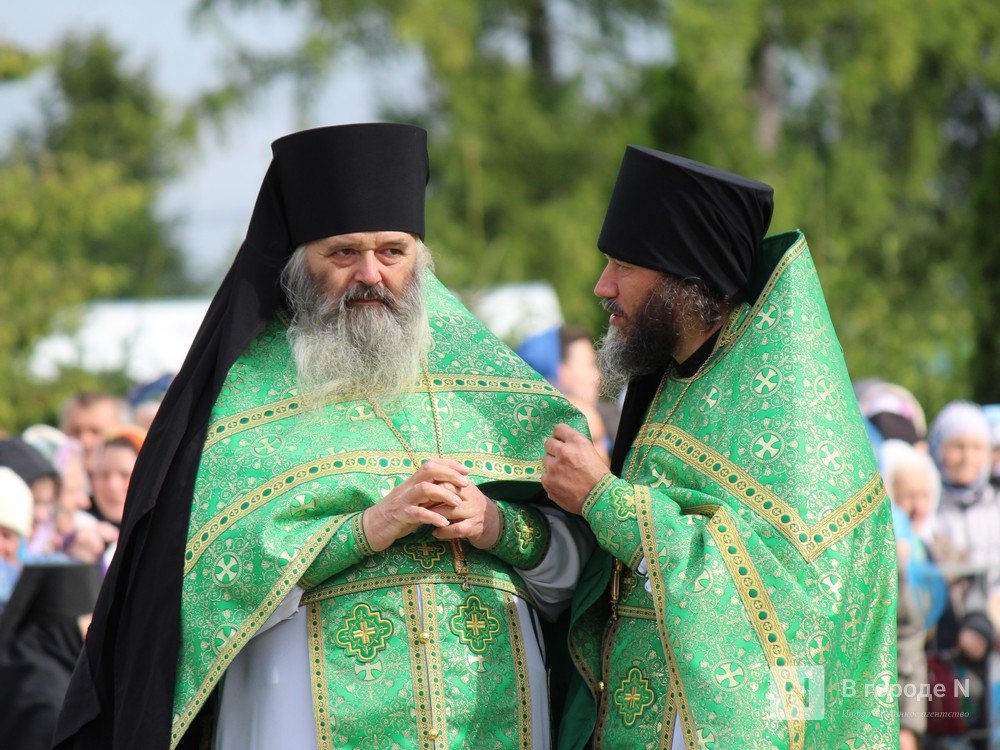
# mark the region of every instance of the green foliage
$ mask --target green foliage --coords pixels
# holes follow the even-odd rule
[[[590,290],[602,262],[593,247],[624,143],[640,142],[765,179],[776,187],[775,232],[797,225],[806,230],[853,375],[878,376],[908,385],[932,411],[948,399],[970,394],[969,361],[974,339],[983,352],[974,368],[991,385],[1000,382],[981,357],[1000,362],[993,319],[1000,300],[981,279],[1000,279],[1000,249],[984,229],[997,213],[995,187],[1000,166],[984,168],[976,205],[969,200],[987,141],[997,126],[989,114],[1000,96],[1000,5],[973,0],[817,0],[806,4],[792,0],[630,0],[505,0],[496,3],[447,0],[202,0],[203,14],[255,7],[293,8],[310,16],[310,53],[316,60],[318,35],[331,41],[324,51],[332,62],[346,48],[380,58],[397,50],[423,57],[430,79],[425,106],[413,113],[386,106],[386,114],[426,124],[432,134],[432,175],[428,222],[442,277],[453,285],[468,287],[532,278],[545,278],[557,288],[569,319],[598,325],[600,318]],[[642,26],[659,28],[672,44],[662,63],[630,64],[629,34]],[[967,262],[971,225],[980,227],[975,243],[978,266]],[[1000,397],[978,384],[978,397]],[[561,54],[575,65],[555,65]]]
[[[43,56],[33,54],[18,46],[0,41],[0,83],[9,82],[24,79],[33,73],[43,62]]]
[[[967,273],[975,291],[973,312],[980,321],[996,320],[1000,305],[1000,235],[996,230],[996,219],[1000,213],[1000,131],[993,137],[976,186],[972,240],[964,257]],[[1000,403],[1000,329],[994,325],[983,325],[978,328],[971,364],[971,376],[975,398],[982,403]]]
[[[376,64],[389,58],[419,61],[426,72],[424,98],[414,111],[384,100],[383,115],[425,125],[431,134],[432,177],[428,202],[429,235],[443,280],[462,289],[541,277],[556,286],[568,319],[598,329],[604,322],[591,290],[603,261],[594,246],[623,147],[634,142],[676,152],[771,182],[776,188],[775,232],[799,225],[808,236],[852,374],[890,379],[912,388],[931,413],[948,399],[969,395],[996,400],[1000,346],[993,321],[999,304],[1000,248],[991,233],[1000,167],[996,114],[1000,93],[1000,4],[971,0],[713,0],[200,0],[196,19],[224,35],[226,14],[252,9],[283,9],[308,18],[301,43],[272,56],[236,47],[224,83],[195,102],[179,131],[168,128],[146,72],[122,72],[121,53],[103,39],[70,40],[58,51],[55,69],[63,95],[49,106],[45,137],[19,165],[37,175],[69,171],[66,184],[79,191],[79,168],[68,156],[99,166],[114,161],[119,173],[112,181],[134,213],[107,211],[103,221],[116,230],[81,237],[81,299],[103,284],[112,294],[156,291],[115,280],[123,264],[148,263],[143,277],[170,278],[177,270],[169,236],[152,213],[152,197],[171,171],[172,141],[180,134],[190,140],[205,122],[220,126],[232,110],[247,107],[266,84],[281,78],[295,81],[301,120],[323,124],[310,109],[312,87],[350,53]],[[25,75],[43,59],[0,45],[0,80]],[[150,252],[136,256],[132,237]],[[0,207],[0,230],[10,220]]]
[[[4,280],[0,308],[0,425],[17,428],[52,414],[69,389],[97,385],[92,376],[70,371],[56,384],[34,384],[26,374],[28,359],[36,341],[53,331],[66,311],[99,296],[148,296],[183,289],[180,256],[166,224],[155,212],[155,199],[167,175],[174,148],[162,104],[152,87],[147,70],[125,71],[122,52],[99,33],[89,38],[68,38],[49,56],[56,85],[44,108],[44,126],[38,137],[24,136],[0,160],[0,252]],[[0,68],[5,57],[0,47]]]

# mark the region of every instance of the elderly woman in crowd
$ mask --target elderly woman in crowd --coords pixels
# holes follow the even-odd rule
[[[1000,621],[996,614],[1000,603],[1000,499],[990,480],[991,459],[989,426],[981,408],[971,402],[957,401],[945,406],[932,424],[928,437],[930,453],[940,471],[943,485],[940,506],[934,520],[932,552],[950,583],[949,592],[955,618],[944,616],[935,636],[931,650],[947,657],[958,677],[970,679],[973,700],[963,706],[971,712],[969,727],[976,728],[985,724],[985,695],[987,682],[987,660],[994,645]]]
[[[943,483],[941,502],[935,522],[938,528],[936,545],[941,547],[939,559],[948,562],[959,562],[987,574],[988,594],[1000,593],[1000,499],[995,488],[990,484],[991,456],[989,425],[980,407],[970,402],[955,401],[947,405],[934,421],[929,434],[930,453],[941,472]]]
[[[936,625],[945,608],[947,597],[945,581],[931,559],[922,534],[930,534],[932,517],[940,496],[941,487],[939,473],[929,456],[903,440],[891,439],[884,442],[879,453],[882,474],[892,507],[897,546],[899,571],[899,589],[897,615],[898,682],[902,690],[900,697],[901,727],[900,750],[916,750],[919,739],[927,730],[928,702],[921,696],[921,687],[928,682],[928,665],[925,651],[928,629]]]

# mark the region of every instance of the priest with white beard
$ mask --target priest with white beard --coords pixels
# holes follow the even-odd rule
[[[428,174],[425,131],[406,125],[372,124],[315,129],[280,138],[244,244],[154,425],[128,498],[123,540],[61,718],[56,747],[156,748],[210,746],[218,750],[268,750],[272,748],[401,747],[546,748],[550,743],[546,664],[538,617],[554,618],[567,604],[592,544],[585,526],[548,503],[540,489],[544,438],[559,421],[584,426],[581,415],[470,314],[435,278],[424,237],[424,192]],[[139,633],[150,607],[159,608],[157,622]]]

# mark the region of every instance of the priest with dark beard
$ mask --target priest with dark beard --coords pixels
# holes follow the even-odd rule
[[[895,705],[895,564],[890,510],[805,239],[798,230],[765,237],[772,213],[772,189],[765,184],[669,154],[630,146],[625,154],[598,244],[608,261],[595,289],[611,318],[598,358],[607,389],[628,388],[609,473],[584,435],[560,424],[546,442],[544,486],[557,505],[586,519],[601,546],[587,564],[571,609],[570,648],[577,668],[562,724],[559,748],[898,748],[898,711]]]
[[[549,747],[550,735],[546,675],[538,617],[554,618],[567,605],[590,546],[585,525],[541,499],[543,439],[559,421],[583,426],[582,416],[468,312],[435,278],[424,237],[424,192],[428,174],[425,132],[409,125],[375,124],[331,127],[278,139],[245,242],[151,428],[128,492],[122,538],[56,731],[58,748],[141,748],[210,747],[216,750],[358,747]]]

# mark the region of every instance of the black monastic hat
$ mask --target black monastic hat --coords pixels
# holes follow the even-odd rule
[[[626,149],[597,246],[608,256],[644,267],[666,272],[685,279],[698,278],[711,289],[729,295],[738,295],[746,285],[753,259],[769,226],[773,208],[773,189],[766,184],[667,153],[630,145]]]
[[[294,133],[276,140],[272,145],[276,175],[284,201],[284,211],[293,247],[328,236],[368,231],[402,231],[425,237],[424,210],[425,190],[429,175],[426,131],[416,126],[391,123],[371,123],[324,127]]]

